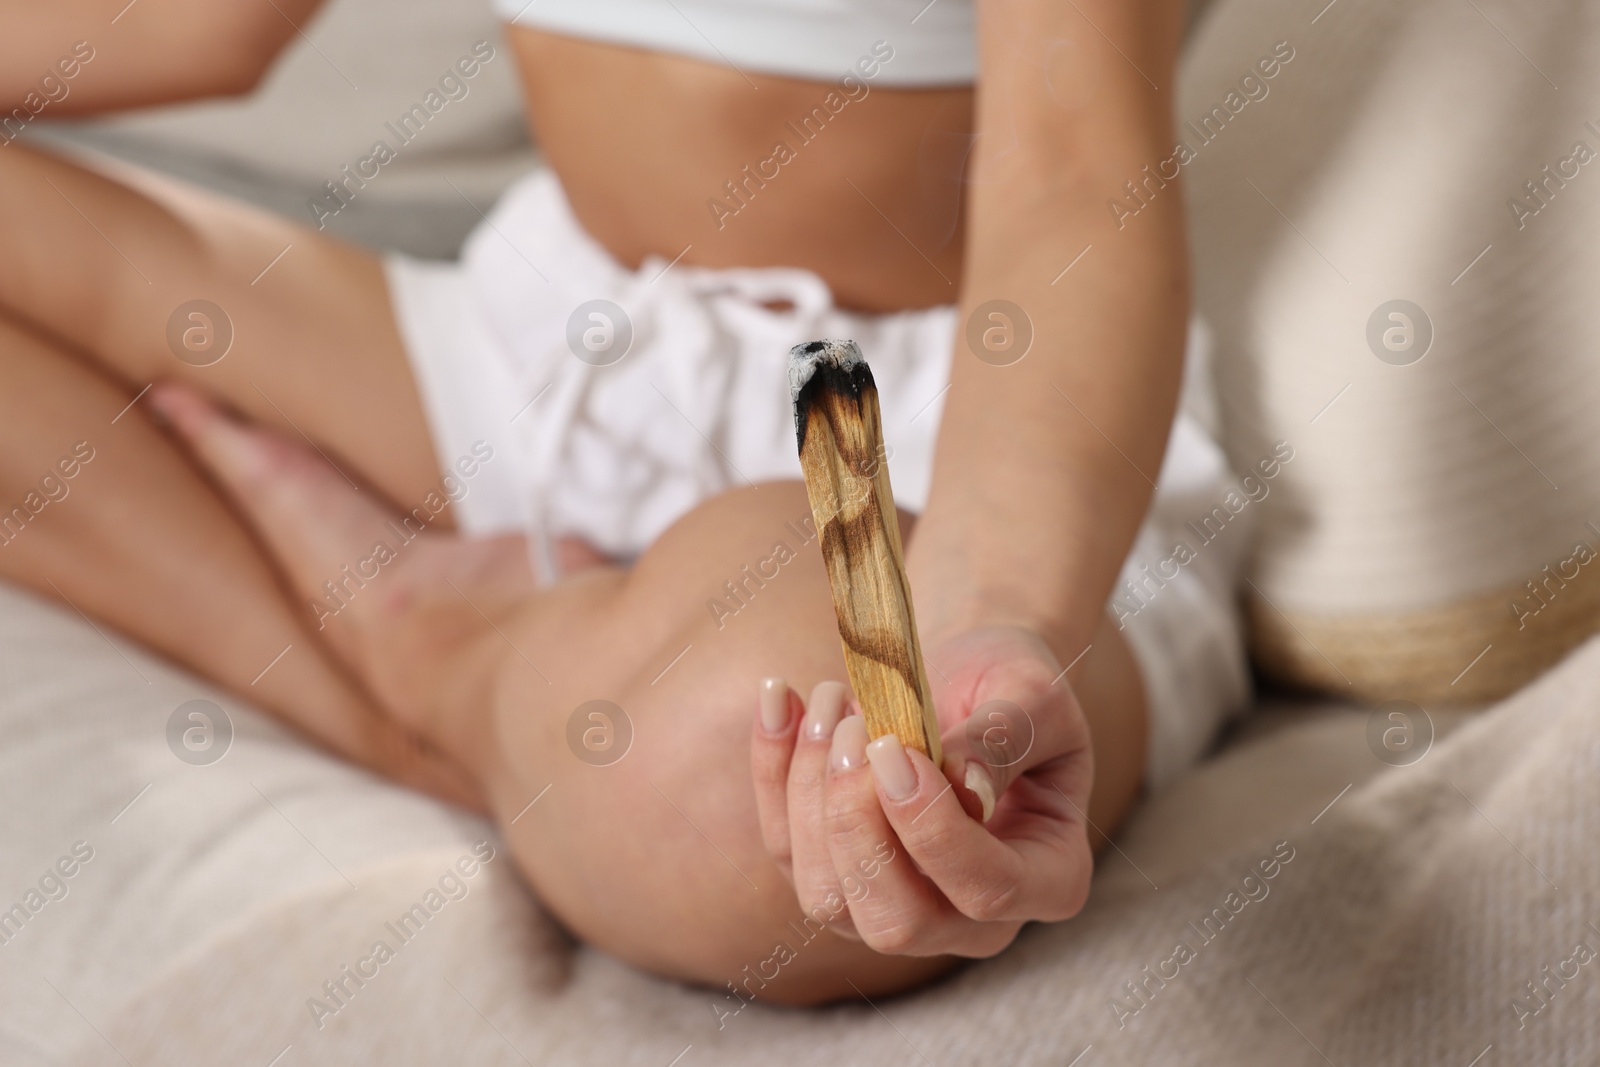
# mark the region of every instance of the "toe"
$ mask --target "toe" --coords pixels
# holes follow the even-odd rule
[[[370,555],[376,542],[395,539],[389,528],[394,515],[355,485],[323,455],[300,442],[232,418],[203,395],[185,386],[165,385],[152,392],[152,403],[170,422],[198,460],[268,546],[300,596],[317,602],[326,596],[325,582],[343,580],[347,569]]]

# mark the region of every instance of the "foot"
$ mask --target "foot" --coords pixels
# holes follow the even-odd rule
[[[424,526],[419,517],[400,515],[358,485],[321,450],[236,419],[188,385],[161,384],[149,399],[263,542],[296,597],[306,604],[310,625],[395,720],[472,767],[485,744],[482,723],[490,672],[480,666],[498,652],[494,626],[536,589],[523,537],[468,540]]]

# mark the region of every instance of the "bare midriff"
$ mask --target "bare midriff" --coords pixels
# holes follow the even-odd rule
[[[799,267],[818,273],[841,306],[868,311],[897,311],[953,302],[957,296],[963,248],[963,173],[972,145],[972,88],[889,89],[859,76],[849,84],[775,77],[687,58],[509,27],[534,136],[561,181],[579,222],[621,263],[635,268],[648,256],[705,267]]]

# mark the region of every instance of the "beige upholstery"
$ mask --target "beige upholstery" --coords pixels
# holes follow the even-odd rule
[[[1067,1063],[1091,1044],[1089,1064],[1313,1064],[1379,1064],[1466,1064],[1492,1043],[1501,1063],[1581,1063],[1600,1055],[1600,964],[1583,964],[1543,1005],[1522,986],[1600,942],[1593,905],[1600,882],[1599,645],[1591,645],[1527,693],[1451,734],[1410,767],[1387,768],[1367,745],[1365,712],[1304,708],[1270,713],[1226,753],[1149,804],[1102,862],[1089,908],[1074,922],[1030,929],[1004,954],[914,996],[809,1013],[749,1006],[718,1024],[719,995],[650,978],[562,938],[497,854],[404,945],[389,930],[488,834],[483,825],[313,752],[244,705],[159,664],[123,640],[115,647],[73,614],[0,586],[0,839],[0,903],[9,906],[79,840],[95,855],[0,951],[0,1061],[8,1065],[223,1064],[281,1064],[666,1064],[690,1045],[684,1064],[894,1064]],[[225,706],[237,732],[229,752],[208,767],[177,760],[165,738],[172,710],[198,696]],[[376,939],[396,942],[394,957],[338,1005],[323,988],[369,954]],[[1178,942],[1193,945],[1194,959],[1170,965]],[[1517,997],[1540,1010],[1518,1024]],[[1123,983],[1148,983],[1143,1005]],[[314,1012],[311,997],[339,1010]]]
[[[1199,155],[1183,168],[1191,206],[1198,310],[1214,330],[1223,443],[1238,470],[1284,441],[1296,452],[1257,514],[1259,535],[1248,588],[1258,661],[1283,679],[1363,699],[1477,703],[1500,698],[1533,678],[1600,626],[1600,602],[1588,562],[1600,554],[1600,461],[1592,414],[1600,400],[1600,362],[1593,357],[1600,316],[1593,283],[1600,266],[1600,163],[1600,95],[1600,7],[1577,0],[1522,4],[1498,0],[1217,0],[1192,39],[1178,117]],[[1244,82],[1274,50],[1293,55],[1272,78]]]
[[[0,949],[0,1063],[22,1067],[101,1064],[675,1064],[1207,1064],[1571,1064],[1600,1062],[1600,963],[1581,955],[1600,949],[1600,718],[1600,647],[1590,643],[1532,688],[1440,741],[1418,764],[1390,769],[1374,755],[1366,710],[1286,709],[1258,720],[1224,754],[1146,805],[1102,863],[1089,909],[1074,922],[1027,930],[1011,950],[919,995],[808,1013],[749,1007],[717,1027],[718,995],[652,979],[562,938],[498,857],[320,1027],[308,1004],[490,832],[484,825],[316,753],[262,716],[55,607],[0,586],[0,909],[20,901],[80,841],[94,854]],[[310,31],[330,63],[305,46],[284,62],[261,100],[107,124],[83,135],[295,213],[322,180],[486,28],[485,8],[340,0]],[[376,243],[444,253],[475,219],[443,175],[484,206],[513,164],[517,149],[508,84],[482,83],[432,141],[338,221]],[[1217,0],[1198,40],[1213,43],[1186,80],[1185,107],[1209,101],[1239,55],[1288,37],[1301,53],[1285,77],[1318,69],[1318,49],[1363,27],[1380,38],[1394,8],[1433,14],[1500,49],[1474,78],[1516,78],[1519,49],[1562,48],[1561,34],[1522,38],[1533,8],[1485,0],[1466,5],[1343,0],[1327,9],[1286,0]],[[1248,188],[1197,183],[1199,210],[1261,213],[1236,239],[1235,216],[1201,218],[1196,246],[1204,302],[1267,316],[1221,323],[1224,344],[1307,313],[1282,286],[1318,261]],[[1295,97],[1282,90],[1246,115],[1321,140],[1315,173],[1286,171],[1301,149],[1269,138],[1255,167],[1239,168],[1347,268],[1382,262],[1382,248],[1353,253],[1349,214],[1307,217],[1295,181],[1314,187],[1341,173],[1328,158],[1349,131],[1283,115]],[[1461,174],[1489,163],[1506,175],[1538,168],[1564,140],[1455,138],[1462,122],[1522,130],[1521,112],[1508,106],[1469,114],[1451,106],[1414,120]],[[237,731],[229,753],[210,767],[180,762],[166,742],[171,713],[193,697],[225,706]],[[1389,53],[1391,79],[1356,79],[1365,115],[1405,89],[1406,54]],[[1444,284],[1480,247],[1464,230],[1434,251]],[[370,112],[327,107],[345,92],[336,65],[376,98]],[[1306,423],[1345,380],[1328,367],[1326,384],[1297,395]],[[1401,170],[1371,196],[1429,199]],[[1261,395],[1236,376],[1225,411],[1249,414]],[[1361,325],[1342,294],[1309,321]],[[1313,444],[1353,431],[1331,414],[1302,433]],[[1409,41],[1430,56],[1450,43],[1416,23]],[[1356,276],[1368,303],[1391,295],[1391,280]],[[1159,978],[1180,941],[1196,946],[1173,978]],[[1561,281],[1550,273],[1504,284],[1519,293]],[[1351,84],[1336,80],[1299,89],[1301,102]],[[1495,213],[1513,187],[1489,189],[1480,210]],[[1292,849],[1270,880],[1242,880]],[[1360,415],[1362,396],[1352,391],[1335,415]],[[1206,257],[1228,252],[1236,267],[1215,272]],[[1575,1],[1551,9],[1576,19],[1587,10]],[[428,223],[404,229],[426,203]],[[446,27],[414,21],[436,10]]]

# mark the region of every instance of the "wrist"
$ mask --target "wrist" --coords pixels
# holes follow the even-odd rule
[[[935,484],[929,503],[907,543],[906,562],[920,632],[930,644],[951,635],[989,626],[1017,627],[1039,634],[1068,663],[1094,639],[1114,584],[1147,502],[1141,484],[1125,479],[1108,487],[1097,485],[1072,463],[1063,463],[1028,478],[1013,464],[997,464],[1000,473],[965,467],[943,470],[946,480]],[[955,453],[957,466],[966,457]]]
[[[1037,634],[1057,656],[1076,657],[1099,621],[1100,609],[1080,613],[1070,610],[1074,598],[1067,594],[1050,594],[1042,583],[1021,583],[976,571],[965,558],[939,559],[932,554],[917,556],[908,554],[907,567],[921,643],[930,651],[959,635],[982,629],[1015,629]]]

